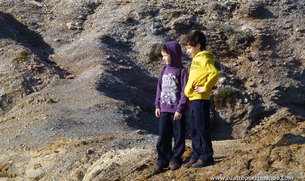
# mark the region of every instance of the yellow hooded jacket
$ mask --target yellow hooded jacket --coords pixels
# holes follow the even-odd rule
[[[193,58],[190,70],[188,81],[184,91],[186,96],[191,100],[208,100],[210,99],[210,95],[212,91],[212,88],[216,83],[218,79],[219,75],[218,70],[215,68],[214,63],[214,55],[209,51],[201,51],[196,54]],[[194,92],[194,90],[195,86],[203,86],[204,93],[198,93]]]

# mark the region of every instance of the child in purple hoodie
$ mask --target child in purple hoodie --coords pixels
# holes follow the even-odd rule
[[[155,105],[156,106],[155,115],[160,118],[159,125],[159,136],[157,146],[158,157],[156,166],[153,170],[153,174],[157,174],[163,172],[170,162],[170,169],[173,170],[180,168],[182,161],[181,157],[185,150],[185,123],[186,125],[185,113],[187,106],[187,98],[184,93],[184,89],[187,82],[188,76],[187,70],[183,67],[181,57],[181,47],[177,41],[171,41],[164,44],[161,54],[166,65],[160,73],[156,94]],[[174,137],[174,146],[172,150],[172,137]]]

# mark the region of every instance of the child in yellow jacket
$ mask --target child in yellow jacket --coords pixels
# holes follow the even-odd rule
[[[206,50],[206,37],[202,32],[198,31],[192,31],[190,34],[184,37],[183,44],[186,48],[188,54],[193,58],[191,66],[187,84],[184,90],[185,94],[190,100],[190,106],[189,110],[190,122],[192,141],[192,148],[194,154],[189,162],[185,164],[186,167],[190,167],[199,168],[210,165],[214,164],[213,155],[213,151],[209,128],[210,110],[210,95],[212,91],[212,87],[216,84],[219,74],[217,70],[214,65],[214,56],[211,52]]]

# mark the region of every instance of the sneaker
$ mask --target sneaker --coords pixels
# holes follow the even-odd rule
[[[170,165],[170,170],[173,170],[171,171],[179,169],[181,166],[182,165],[176,162],[171,162]]]
[[[193,164],[197,162],[196,161],[193,157],[190,161],[183,165],[188,168],[191,167],[192,167]]]
[[[152,174],[158,174],[165,171],[163,167],[157,165],[154,169],[153,168]]]
[[[195,168],[201,168],[207,166],[215,164],[214,163],[213,157],[212,159],[207,160],[209,161],[204,161],[201,159],[199,159],[196,163],[192,164],[192,167]]]

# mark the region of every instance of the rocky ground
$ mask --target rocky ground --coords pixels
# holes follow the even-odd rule
[[[233,180],[255,177],[279,180],[304,180],[305,128],[305,86],[304,1],[278,0],[263,1],[183,0],[170,1],[152,0],[147,1],[135,0],[114,1],[108,0],[17,0],[10,1],[0,0],[0,180],[209,180],[226,178]],[[215,154],[216,164],[202,169],[187,169],[183,167],[175,172],[168,171],[159,175],[150,175],[156,159],[155,144],[157,140],[158,119],[154,118],[154,97],[158,74],[163,65],[160,59],[160,48],[164,42],[172,40],[181,40],[183,35],[194,29],[200,29],[207,35],[208,47],[216,55],[216,65],[220,72],[220,78],[213,91],[212,100],[215,100],[211,112],[213,144]],[[186,151],[183,157],[186,162],[191,156],[190,141],[188,137]],[[190,65],[191,59],[184,54],[183,58],[186,68]]]

